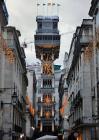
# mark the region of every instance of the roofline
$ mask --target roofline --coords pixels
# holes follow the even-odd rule
[[[95,9],[98,2],[98,0],[92,0],[91,2],[91,6],[89,12],[89,16],[91,16],[92,17],[95,12]]]

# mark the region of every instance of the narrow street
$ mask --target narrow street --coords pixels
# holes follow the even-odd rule
[[[77,0],[76,1],[68,0],[33,0],[18,0],[14,1],[8,0],[0,0],[0,140],[99,140],[99,0],[85,0],[81,1]]]

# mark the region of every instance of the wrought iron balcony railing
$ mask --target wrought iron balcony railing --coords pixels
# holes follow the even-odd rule
[[[45,34],[51,33],[52,34],[59,34],[59,30],[57,29],[37,29],[36,32],[36,34],[44,33]]]
[[[47,106],[52,106],[56,104],[56,101],[52,101],[48,103],[47,103],[43,101],[40,101],[40,100],[36,103],[41,104],[44,106],[42,107]]]
[[[60,46],[60,35],[35,35],[35,45],[37,46],[46,45],[50,44],[51,46],[51,44],[56,46]]]
[[[40,92],[43,93],[52,93],[53,94],[55,89],[50,87],[49,88],[45,87],[47,88],[44,87],[40,89]]]
[[[41,119],[43,122],[48,122],[52,123],[52,120],[54,120],[54,117],[47,118],[44,116],[42,116]]]
[[[54,78],[54,74],[50,75],[44,74],[42,72],[41,77],[43,79],[53,79]]]

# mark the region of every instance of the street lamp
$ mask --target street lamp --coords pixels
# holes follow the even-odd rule
[[[4,103],[1,99],[1,108],[2,108],[4,104],[12,104],[14,107],[16,105],[18,101],[18,97],[16,92],[15,89],[15,85],[14,83],[14,88],[0,88],[0,90],[5,90],[14,89],[14,91],[11,97],[11,102],[9,103]]]
[[[14,90],[12,97],[12,105],[16,105],[18,101],[18,97],[16,92]]]
[[[8,102],[3,102],[1,99],[1,107],[2,109],[4,104],[8,104],[9,105],[10,104],[14,106],[16,105],[18,101],[18,97],[16,92],[15,91],[11,97],[11,102],[7,103]]]

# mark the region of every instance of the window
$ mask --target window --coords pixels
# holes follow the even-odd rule
[[[50,22],[47,22],[43,23],[45,28],[50,28],[51,26]]]
[[[57,29],[57,22],[53,22],[53,29]]]
[[[42,23],[40,21],[38,24],[38,29],[41,29],[42,27]]]

